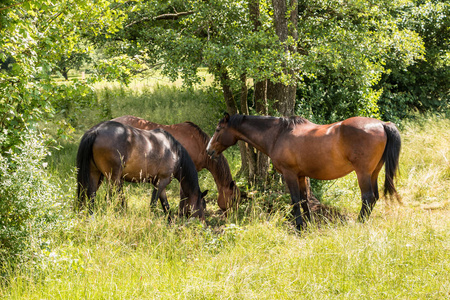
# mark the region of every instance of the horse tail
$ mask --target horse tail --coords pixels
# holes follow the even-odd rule
[[[398,202],[401,203],[401,200],[394,185],[394,179],[398,173],[399,169],[399,159],[401,147],[401,140],[400,133],[396,126],[392,123],[388,122],[383,124],[384,129],[387,135],[387,141],[385,149],[383,155],[383,159],[385,163],[385,177],[384,194],[392,196],[395,195]]]
[[[97,136],[97,131],[95,126],[89,130],[84,134],[82,138],[78,149],[76,161],[77,169],[77,203],[80,210],[86,205],[86,201],[87,193],[91,190],[90,183],[90,164],[93,157],[93,153],[92,148]]]

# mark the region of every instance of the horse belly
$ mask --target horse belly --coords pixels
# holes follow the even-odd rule
[[[296,173],[298,177],[305,176],[321,180],[330,180],[339,178],[348,174],[354,170],[352,163],[348,159],[342,150],[335,136],[325,136],[312,135],[308,136],[301,136],[296,137],[297,143],[290,144],[290,147],[281,147],[282,150],[276,155],[281,158],[278,169],[290,170]]]
[[[320,180],[331,180],[335,179],[340,178],[352,172],[354,169],[352,165],[349,161],[341,161],[338,163],[331,163],[321,167],[320,169],[311,169],[306,172],[308,177]]]
[[[125,181],[132,182],[151,182],[153,178],[157,177],[156,176],[156,173],[152,170],[145,169],[139,168],[129,168],[125,167],[123,171],[123,178]]]
[[[171,172],[167,170],[167,165],[164,166],[162,163],[165,160],[155,160],[150,157],[143,156],[135,159],[131,158],[124,164],[123,169],[123,176],[124,180],[132,182],[147,182],[151,180],[156,177],[161,177],[170,176]]]

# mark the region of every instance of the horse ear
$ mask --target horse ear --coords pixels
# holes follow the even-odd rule
[[[230,115],[226,112],[224,112],[224,119],[227,123],[229,121],[230,117]]]
[[[201,193],[201,198],[203,198],[207,195],[209,190],[206,190]]]
[[[230,189],[233,189],[236,185],[234,180],[233,179],[230,183],[230,187],[229,185]]]

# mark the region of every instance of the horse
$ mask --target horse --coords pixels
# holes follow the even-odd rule
[[[123,182],[151,182],[156,188],[153,193],[151,203],[155,204],[159,198],[164,211],[167,215],[169,208],[165,188],[171,181],[172,177],[176,178],[180,183],[186,198],[180,200],[180,214],[185,215],[191,212],[194,217],[204,218],[204,210],[203,198],[208,191],[201,193],[198,181],[198,175],[194,164],[185,148],[169,133],[161,129],[149,130],[139,129],[113,121],[107,121],[98,124],[87,131],[82,137],[77,154],[77,189],[79,210],[86,206],[86,196],[90,201],[89,213],[92,213],[93,201],[97,190],[104,178],[108,179],[120,194]],[[122,197],[122,207],[126,208],[126,203]]]
[[[111,120],[137,128],[149,130],[151,129],[160,128],[171,134],[176,140],[180,142],[187,151],[195,164],[197,172],[205,168],[210,171],[216,184],[218,192],[218,197],[217,201],[218,205],[222,211],[227,211],[233,204],[238,202],[241,196],[240,190],[236,185],[232,178],[230,169],[227,160],[223,155],[219,155],[214,160],[209,157],[206,152],[206,146],[211,138],[198,126],[191,122],[186,122],[170,125],[164,125],[156,123],[134,116],[126,115]]]
[[[357,220],[363,222],[367,220],[371,213],[379,196],[377,178],[384,163],[385,167],[385,178],[384,193],[391,197],[395,195],[400,204],[401,200],[394,186],[394,178],[397,174],[401,147],[401,139],[399,131],[393,123],[365,117],[353,117],[340,122],[324,125],[317,125],[301,117],[280,118],[268,116],[260,116],[234,115],[225,114],[218,124],[214,134],[208,144],[207,149],[208,154],[212,157],[221,153],[239,140],[243,140],[270,157],[276,170],[282,174],[290,192],[296,227],[299,230],[303,228],[303,219],[301,215],[300,205],[307,220],[311,221],[311,214],[307,203],[308,191],[307,177],[322,180],[330,180],[340,178],[355,170],[361,192],[362,206]]]

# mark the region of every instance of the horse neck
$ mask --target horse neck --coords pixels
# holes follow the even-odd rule
[[[269,156],[279,131],[279,119],[271,117],[261,117],[263,116],[255,117],[250,117],[246,116],[246,117],[239,126],[232,126],[236,133],[238,139],[246,142],[251,145],[258,150]]]
[[[208,156],[206,156],[206,169],[209,170],[212,175],[217,186],[221,189],[225,188],[229,186],[231,181],[232,181],[232,177],[230,169],[228,163],[222,154],[216,159],[212,159]]]
[[[184,194],[189,198],[192,196],[196,196],[197,198],[200,193],[200,190],[198,182],[198,175],[194,164],[190,158],[186,150],[184,149],[180,149],[179,154],[179,162],[178,170],[174,173],[174,177],[177,178],[180,184]]]

